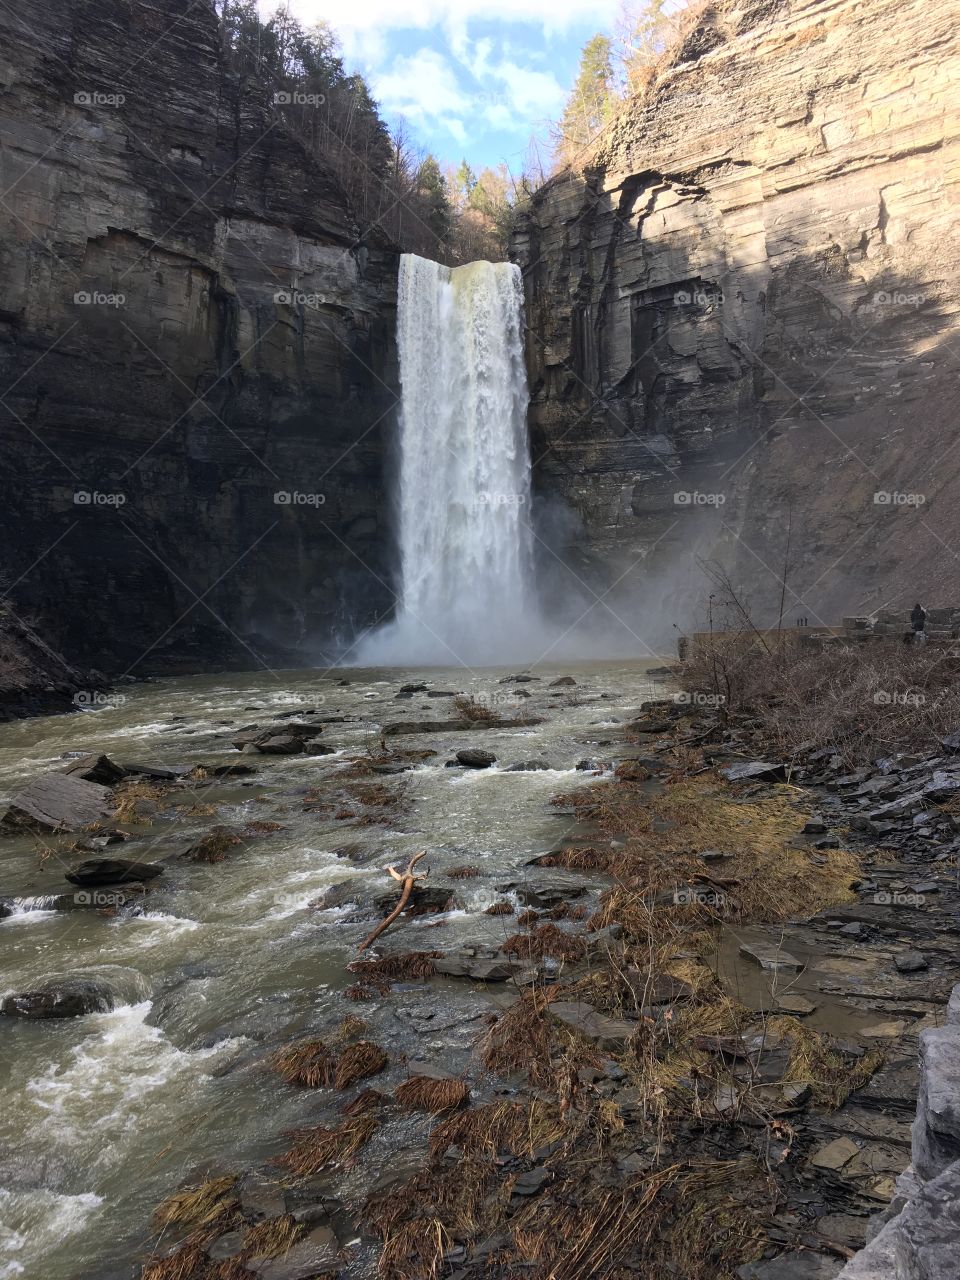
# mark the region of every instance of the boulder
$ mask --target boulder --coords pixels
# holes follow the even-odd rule
[[[479,749],[461,749],[456,752],[456,758],[459,764],[469,768],[481,769],[488,768],[496,762],[496,757],[493,753]]]
[[[775,763],[763,761],[753,761],[729,765],[720,770],[721,775],[729,781],[734,782],[750,780],[781,781],[785,779],[785,765],[781,763]]]
[[[517,772],[540,771],[550,770],[555,767],[543,759],[532,759],[534,760],[518,761],[506,767],[505,772]]]
[[[782,948],[773,944],[763,943],[743,943],[739,949],[740,954],[752,959],[764,970],[774,972],[782,971],[787,972],[798,972],[804,969],[805,964]]]
[[[16,795],[0,821],[0,826],[9,830],[74,831],[102,820],[111,814],[113,807],[113,797],[107,787],[65,773],[51,773],[37,779]]]
[[[559,687],[568,687],[575,686],[577,683],[573,677],[569,676],[562,676],[549,683],[548,687],[552,688]]]
[[[109,787],[114,785],[127,776],[127,770],[104,754],[87,753],[72,761],[63,771],[67,775],[79,777],[83,780]]]
[[[555,1001],[548,1006],[548,1012],[567,1026],[595,1042],[600,1049],[611,1052],[623,1049],[625,1043],[633,1034],[636,1029],[636,1024],[606,1016],[600,1013],[590,1005],[580,1001]]]
[[[248,1271],[259,1280],[312,1280],[335,1271],[339,1266],[339,1245],[336,1237],[330,1227],[320,1226],[311,1231],[303,1240],[292,1245],[282,1254],[275,1258],[267,1259],[252,1258],[245,1264]]]
[[[87,979],[68,979],[61,982],[53,983],[28,992],[9,994],[0,1001],[0,1014],[7,1016],[32,1020],[64,1018],[81,1016],[93,1012],[107,1012],[115,1006],[115,995],[109,988]]]
[[[113,884],[148,881],[162,874],[163,868],[159,864],[120,859],[95,859],[85,861],[66,874],[66,878],[70,883],[83,887],[90,887]]]

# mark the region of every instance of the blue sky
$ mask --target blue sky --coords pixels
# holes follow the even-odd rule
[[[574,77],[582,45],[599,30],[611,31],[617,19],[618,0],[289,0],[290,10],[305,26],[324,18],[339,32],[347,68],[364,73],[387,121],[393,126],[402,115],[417,143],[437,155],[442,164],[456,164],[465,155],[475,169],[505,161],[514,172],[519,171],[532,134],[547,135],[547,124],[558,117]],[[261,9],[267,14],[277,6],[270,0],[262,0]]]

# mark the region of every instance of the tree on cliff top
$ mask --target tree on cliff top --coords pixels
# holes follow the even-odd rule
[[[569,163],[577,153],[591,142],[612,114],[615,96],[615,85],[610,37],[597,33],[582,49],[578,73],[558,126],[556,140],[558,156],[565,163]]]

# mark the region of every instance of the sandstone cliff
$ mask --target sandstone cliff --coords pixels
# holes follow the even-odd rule
[[[833,622],[842,614],[956,595],[960,518],[953,492],[960,478],[957,181],[960,171],[960,3],[944,0],[729,0],[711,7],[644,96],[607,131],[592,169],[557,177],[539,192],[513,243],[527,288],[533,457],[540,494],[560,494],[582,523],[553,529],[554,549],[581,578],[603,560],[603,587],[624,575],[606,601],[642,636],[663,642],[665,623],[691,621],[691,601],[703,588],[695,556],[718,557],[767,617],[777,613],[783,564],[790,561],[786,616]]]
[[[396,260],[388,245],[361,241],[338,185],[286,129],[263,86],[240,82],[225,69],[211,0],[29,0],[0,10],[0,480],[7,586],[15,603],[42,619],[47,637],[71,659],[133,674],[227,664],[252,667],[351,626],[391,599],[383,584],[382,438],[395,403],[393,342]],[[321,663],[325,645],[305,652]]]

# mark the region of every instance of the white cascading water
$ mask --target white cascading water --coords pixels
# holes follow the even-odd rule
[[[516,265],[481,261],[453,269],[406,253],[400,260],[398,338],[402,394],[400,420],[399,544],[401,563],[401,589],[395,620],[362,643],[358,660],[375,665],[486,665],[537,658],[542,635],[533,586],[533,550],[530,523],[530,474],[526,422],[528,396],[523,356],[521,275]]]

